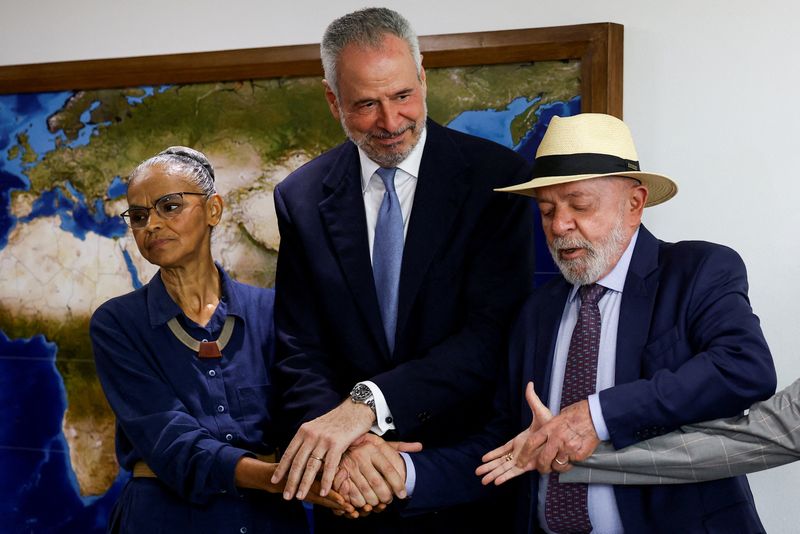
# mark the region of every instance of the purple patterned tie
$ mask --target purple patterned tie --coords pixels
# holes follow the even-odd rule
[[[601,328],[601,319],[598,303],[607,288],[595,284],[580,287],[581,303],[576,324],[571,338],[565,371],[560,405],[561,409],[585,399],[596,390],[597,363]],[[548,483],[545,504],[545,518],[549,529],[556,534],[568,534],[588,533],[593,529],[589,517],[587,500],[588,484],[560,484],[558,473],[550,473]]]

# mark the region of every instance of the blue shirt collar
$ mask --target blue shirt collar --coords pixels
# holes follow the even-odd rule
[[[181,309],[170,296],[166,290],[159,270],[147,284],[147,304],[151,327],[157,327],[165,324],[171,319],[183,313]],[[227,313],[238,317],[244,320],[244,311],[242,307],[242,298],[240,294],[240,289],[235,282],[226,272],[219,263],[215,262],[220,276],[222,289],[222,299],[226,301]]]
[[[622,293],[624,287],[625,281],[639,232],[638,227],[630,241],[626,249],[612,270],[604,277],[596,283],[611,290]],[[581,285],[574,284],[568,299],[571,303],[575,298]]]

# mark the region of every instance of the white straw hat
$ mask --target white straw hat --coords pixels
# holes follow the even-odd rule
[[[570,117],[553,117],[537,151],[531,181],[495,190],[515,193],[535,197],[537,188],[564,183],[601,177],[617,176],[633,178],[647,187],[649,192],[646,206],[653,206],[669,200],[677,193],[677,184],[665,175],[641,172],[637,154],[629,128],[620,119],[606,114],[586,113]]]

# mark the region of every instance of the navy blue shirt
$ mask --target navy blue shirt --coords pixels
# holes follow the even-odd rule
[[[216,508],[226,515],[240,514],[229,505],[216,505],[215,500],[233,498],[238,503],[249,493],[267,495],[263,492],[245,492],[235,487],[234,468],[242,456],[273,452],[275,438],[272,434],[273,397],[269,373],[274,353],[273,310],[274,290],[253,287],[233,281],[218,264],[222,289],[222,298],[209,323],[203,327],[188,319],[167,292],[159,273],[145,286],[133,292],[110,300],[97,309],[91,320],[90,332],[99,379],[117,419],[116,451],[120,466],[130,471],[138,460],[144,460],[159,479],[132,479],[139,482],[164,485],[187,503]],[[201,359],[174,336],[166,325],[175,316],[188,334],[197,340],[218,338],[227,315],[236,317],[233,333],[220,358]],[[203,518],[206,528],[213,528],[208,518]],[[150,515],[145,508],[136,511]]]

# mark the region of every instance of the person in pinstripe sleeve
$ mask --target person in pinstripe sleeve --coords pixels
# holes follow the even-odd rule
[[[787,464],[800,459],[800,378],[767,400],[754,404],[745,415],[713,420],[685,426],[675,431],[637,443],[616,451],[610,443],[604,441],[587,460],[573,464],[566,461],[564,465],[556,463],[553,468],[561,473],[560,481],[571,483],[596,483],[630,485],[653,484],[679,484],[714,480],[751,473]],[[486,473],[485,482],[500,484],[534,468],[522,451],[513,463],[505,462],[501,464],[502,468]],[[552,417],[531,387],[526,396],[534,418],[532,427],[534,431]]]

